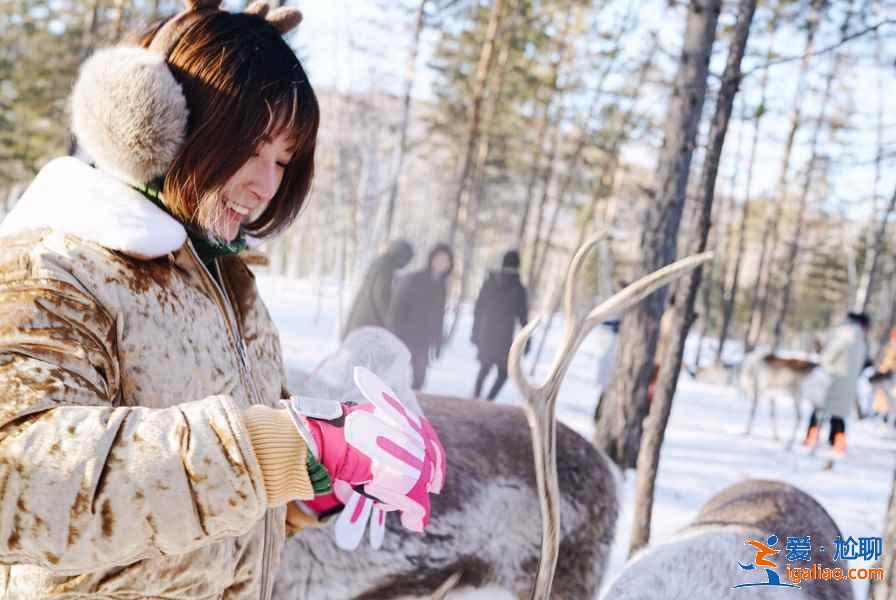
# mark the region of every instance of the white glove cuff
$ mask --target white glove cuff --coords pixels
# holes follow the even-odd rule
[[[339,402],[330,400],[305,396],[292,396],[287,400],[280,400],[287,410],[298,432],[316,459],[320,458],[320,451],[310,430],[306,418],[312,418],[326,420],[333,420],[343,416],[342,406]]]

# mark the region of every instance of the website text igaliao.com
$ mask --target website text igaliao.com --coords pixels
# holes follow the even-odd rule
[[[821,567],[818,563],[807,567],[792,567],[789,563],[786,567],[786,573],[785,577],[793,583],[798,585],[801,581],[820,580],[826,581],[831,580],[882,580],[884,577],[884,569],[880,568],[848,568],[850,569]]]

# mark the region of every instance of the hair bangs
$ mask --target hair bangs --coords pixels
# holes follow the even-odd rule
[[[171,69],[184,91],[190,111],[187,136],[180,152],[165,179],[164,192],[169,209],[178,216],[195,222],[202,198],[219,190],[242,167],[265,137],[286,132],[295,150],[285,170],[280,187],[263,213],[243,229],[255,237],[267,237],[288,227],[298,214],[310,190],[314,171],[314,155],[320,117],[317,99],[299,60],[274,27],[258,16],[214,11],[200,19],[173,48],[168,58]],[[147,45],[152,36],[146,36],[142,42]]]
[[[315,96],[300,66],[292,72],[300,77],[283,78],[268,86],[258,88],[265,97],[261,99],[265,108],[263,114],[265,125],[253,147],[257,146],[264,137],[273,138],[283,133],[290,140],[292,155],[284,173],[284,177],[280,188],[266,209],[256,221],[247,225],[245,229],[254,236],[267,237],[288,227],[300,212],[304,199],[310,191],[314,165],[313,161],[319,124],[319,107]]]

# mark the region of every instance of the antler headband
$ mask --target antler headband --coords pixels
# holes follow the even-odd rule
[[[186,9],[165,23],[154,36],[149,48],[167,57],[174,46],[186,30],[196,22],[200,16],[212,11],[220,10],[221,0],[186,0]],[[303,16],[299,9],[292,7],[279,7],[272,10],[267,0],[256,0],[245,9],[245,14],[252,14],[263,18],[277,29],[283,35],[295,28],[302,20]]]

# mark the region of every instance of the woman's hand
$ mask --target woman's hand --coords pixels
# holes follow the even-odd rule
[[[445,481],[446,456],[440,441],[428,420],[405,407],[394,392],[370,371],[362,367],[354,367],[354,381],[369,403],[357,405],[335,405],[332,414],[303,410],[303,400],[297,397],[284,402],[300,432],[308,440],[311,450],[328,471],[333,481],[333,494],[320,497],[306,504],[318,512],[326,512],[341,504],[346,506],[336,523],[336,544],[345,549],[356,548],[369,521],[372,545],[379,548],[384,534],[385,512],[399,511],[403,525],[411,531],[422,532],[430,519],[429,493],[440,493]]]

